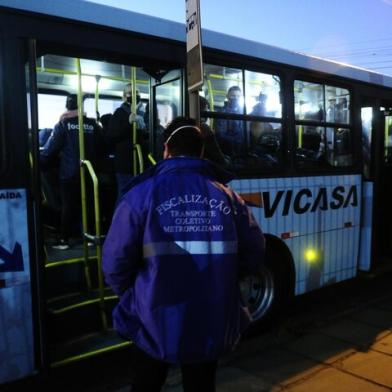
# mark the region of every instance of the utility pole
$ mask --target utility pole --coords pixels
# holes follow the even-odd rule
[[[186,33],[187,63],[187,83],[189,98],[189,113],[190,117],[196,119],[197,123],[200,124],[200,114],[199,91],[200,88],[203,84],[204,78],[202,52],[201,31],[200,4],[200,0],[186,0]]]

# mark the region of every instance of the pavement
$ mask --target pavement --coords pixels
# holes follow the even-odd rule
[[[317,322],[309,327],[283,328],[242,342],[233,353],[220,362],[217,374],[217,392],[261,392],[265,391],[316,392],[375,392],[392,391],[392,295],[367,303],[365,307],[355,308]],[[174,369],[169,376],[163,392],[182,392],[180,371]],[[128,386],[115,391],[120,392],[130,391]]]

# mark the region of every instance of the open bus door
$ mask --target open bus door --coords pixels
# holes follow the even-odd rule
[[[365,182],[372,184],[372,198],[373,202],[364,207],[373,212],[373,216],[372,223],[368,225],[371,227],[372,243],[372,267],[380,267],[392,262],[392,222],[389,218],[392,213],[392,206],[391,202],[392,194],[392,184],[390,180],[392,176],[392,104],[380,107],[380,102],[375,102],[362,106],[362,142],[363,164],[363,173]],[[366,210],[363,216],[367,215]]]
[[[380,137],[379,153],[375,156],[378,162],[378,173],[376,173],[376,180],[378,184],[379,193],[375,211],[376,216],[379,217],[378,222],[378,239],[377,250],[381,259],[392,259],[392,220],[390,219],[392,212],[392,184],[391,180],[392,176],[392,105],[391,108],[380,108],[380,129],[382,137]]]
[[[164,130],[171,121],[178,116],[184,115],[184,97],[183,70],[179,69],[174,69],[160,75],[156,74],[152,77],[151,88],[152,88],[151,101],[152,107],[150,119],[150,124],[152,123],[151,151],[156,161],[162,159],[163,154]]]

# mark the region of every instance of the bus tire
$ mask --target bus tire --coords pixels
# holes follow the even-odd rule
[[[248,335],[258,332],[264,327],[268,326],[272,321],[276,321],[277,317],[283,316],[285,309],[292,299],[294,295],[295,275],[294,264],[289,249],[280,239],[266,234],[266,245],[265,262],[261,264],[256,274],[247,277],[241,281],[241,291],[244,299],[247,304],[253,320],[247,332]]]

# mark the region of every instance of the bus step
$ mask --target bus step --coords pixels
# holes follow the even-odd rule
[[[47,298],[57,297],[65,295],[68,293],[87,291],[87,286],[84,265],[80,262],[75,262],[77,263],[63,264],[64,265],[49,268],[47,267],[45,271],[46,277],[45,282]]]
[[[84,246],[82,241],[74,242],[76,241],[70,241],[70,248],[65,250],[57,250],[52,248],[52,246],[47,246],[45,247],[48,260],[49,263],[58,262],[71,259],[79,258],[83,257]],[[89,247],[88,252],[90,257],[96,257],[96,252],[94,247]]]
[[[84,335],[76,339],[71,340],[54,345],[50,349],[50,365],[53,369],[59,367],[80,361],[85,360],[105,354],[130,348],[131,342],[122,339],[113,329],[109,329],[106,333],[98,332]]]
[[[51,298],[47,300],[47,308],[48,312],[53,313],[62,313],[73,308],[74,307],[78,307],[81,303],[81,307],[84,302],[99,300],[99,289],[95,289],[88,292],[73,292],[60,296]],[[104,296],[107,300],[109,297],[114,299],[117,298],[116,296],[109,287],[105,287],[104,292]]]
[[[47,333],[50,341],[54,343],[68,341],[90,333],[94,333],[103,329],[102,317],[100,299],[98,292],[88,293],[89,294],[77,293],[65,297],[61,297],[55,301],[50,301],[47,305],[48,324]],[[112,311],[118,300],[111,292],[107,291],[104,300],[104,308],[107,319],[111,325],[111,318]]]

